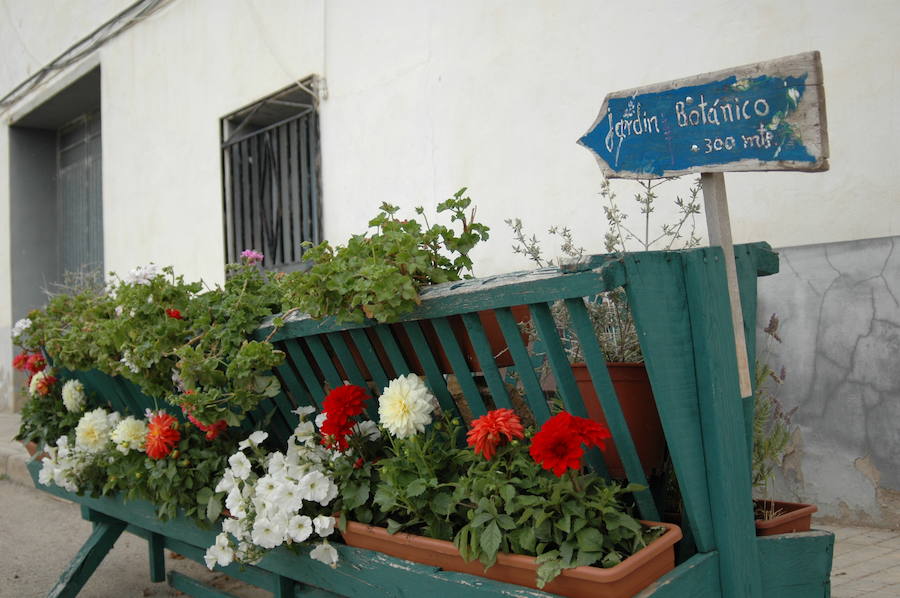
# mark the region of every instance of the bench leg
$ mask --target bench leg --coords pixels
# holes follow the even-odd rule
[[[150,581],[156,583],[166,581],[165,556],[164,552],[165,540],[164,536],[156,533],[150,532],[148,538],[149,565],[150,573]]]
[[[106,520],[104,521],[94,521],[93,530],[90,536],[70,563],[48,595],[49,598],[75,598],[81,589],[111,549],[126,527],[124,522],[116,520]]]

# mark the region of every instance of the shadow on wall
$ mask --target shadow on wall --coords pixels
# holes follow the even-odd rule
[[[763,327],[773,312],[780,316],[782,344],[771,347],[770,362],[788,371],[779,396],[785,410],[797,409],[792,422],[798,426],[775,486],[775,496],[817,503],[820,515],[847,524],[900,527],[900,314],[900,237],[882,238],[780,249],[780,274],[759,280],[759,321]],[[757,332],[762,345],[763,332]]]

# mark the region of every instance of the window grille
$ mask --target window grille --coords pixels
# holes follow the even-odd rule
[[[256,249],[265,255],[264,268],[285,271],[297,269],[303,264],[301,242],[321,242],[321,206],[319,125],[315,98],[311,90],[312,80],[307,80],[308,85],[294,85],[222,118],[222,161],[225,226],[226,258],[227,262],[238,262],[243,249]]]
[[[102,188],[101,120],[99,111],[78,117],[57,131],[57,180],[59,236],[59,260],[61,273],[102,272],[104,267]]]

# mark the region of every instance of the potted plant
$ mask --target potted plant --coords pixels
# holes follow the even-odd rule
[[[665,454],[665,439],[646,370],[635,324],[623,289],[619,288],[599,296],[584,299],[596,335],[607,361],[607,368],[646,475],[660,474],[664,468]],[[658,187],[672,179],[637,181],[641,189],[634,196],[643,217],[643,233],[636,232],[626,225],[627,215],[617,206],[616,195],[605,178],[601,185],[601,196],[605,202],[603,208],[609,229],[605,235],[605,248],[608,253],[621,256],[633,248],[639,250],[689,248],[699,244],[694,219],[699,212],[699,182],[690,186],[688,199],[676,197],[677,218],[673,223],[662,225],[657,236],[651,237],[651,220]],[[605,417],[584,359],[580,344],[568,321],[568,313],[563,305],[556,305],[551,309],[588,415],[593,419],[605,423]],[[513,231],[515,241],[513,252],[526,256],[540,267],[561,266],[568,262],[582,262],[586,251],[576,244],[568,227],[551,227],[547,233],[561,238],[560,246],[564,257],[553,260],[544,259],[541,244],[535,235],[528,237],[519,218],[505,221]],[[612,442],[603,453],[611,476],[618,479],[625,478],[624,468]],[[543,376],[545,390],[556,391],[555,381],[545,366]]]
[[[766,361],[771,342],[782,342],[778,332],[780,321],[773,313],[765,329],[766,341],[762,354],[756,361],[755,378],[752,467],[752,483],[758,497],[754,499],[755,523],[758,537],[811,530],[811,515],[817,511],[816,505],[794,502],[778,501],[771,498],[771,488],[776,468],[781,464],[788,449],[795,426],[790,422],[794,411],[785,412],[778,401],[776,388],[785,381],[786,373],[784,366],[776,373]]]

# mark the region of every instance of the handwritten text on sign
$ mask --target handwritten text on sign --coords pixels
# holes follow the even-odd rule
[[[807,80],[811,77],[818,78],[816,73],[805,72],[776,76],[764,73],[751,77],[723,72],[693,78],[694,84],[672,83],[608,95],[599,117],[590,130],[579,141],[594,152],[609,176],[649,177],[700,171],[789,169],[794,170],[821,170],[827,168],[827,141],[822,139],[823,127],[819,123],[818,88]],[[748,72],[750,66],[732,70]],[[712,76],[722,76],[714,80],[708,80]]]

